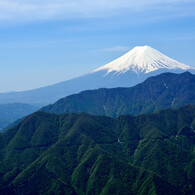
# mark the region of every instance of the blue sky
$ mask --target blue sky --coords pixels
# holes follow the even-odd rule
[[[184,63],[195,66],[195,0],[144,0],[137,0],[136,2],[132,0],[100,0],[96,2],[87,0],[56,0],[55,2],[50,0],[0,0],[0,69],[0,92],[17,91],[31,89],[52,84],[85,74],[111,61],[125,53],[136,46],[148,45],[177,60]]]

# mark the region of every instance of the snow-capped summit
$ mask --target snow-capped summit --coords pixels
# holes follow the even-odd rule
[[[194,68],[188,65],[186,65],[168,57],[158,51],[154,49],[149,46],[137,46],[127,53],[126,54],[111,62],[106,65],[99,68],[94,71],[95,72],[101,71],[102,70],[106,70],[107,74],[112,72],[114,71],[120,73],[125,73],[128,71],[132,71],[138,73],[147,73],[160,69],[181,69],[183,70],[194,69]]]

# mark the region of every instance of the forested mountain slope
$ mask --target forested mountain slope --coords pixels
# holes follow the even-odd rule
[[[174,110],[165,110],[152,114],[141,115],[136,117],[130,116],[121,116],[115,119],[103,116],[97,116],[86,114],[67,114],[59,115],[40,112],[35,113],[27,117],[15,127],[6,131],[5,133],[0,134],[0,193],[5,194],[102,194],[193,194],[195,187],[194,169],[195,165],[195,106],[187,106]]]
[[[75,112],[77,113],[84,112],[92,114],[103,115],[114,117],[118,116],[122,114],[127,114],[136,115],[144,113],[151,113],[157,111],[161,109],[172,108],[177,108],[184,105],[189,104],[195,104],[195,75],[187,72],[180,74],[166,73],[153,77],[148,78],[146,81],[133,87],[129,88],[124,88],[102,89],[86,91],[73,95],[61,99],[54,104],[44,107],[42,110],[46,112],[57,113],[70,113]]]

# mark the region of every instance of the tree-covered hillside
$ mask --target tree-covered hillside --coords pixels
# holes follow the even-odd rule
[[[194,176],[195,158],[195,106],[187,106],[174,110],[164,110],[154,114],[141,115],[136,117],[130,116],[121,116],[115,119],[103,116],[97,116],[86,114],[68,114],[58,115],[41,112],[35,113],[27,117],[15,127],[8,130],[0,135],[0,194],[111,194],[192,194],[195,190]]]
[[[177,108],[189,104],[195,104],[195,75],[187,72],[180,74],[166,73],[153,77],[148,78],[146,81],[133,87],[129,88],[100,89],[96,90],[85,91],[78,94],[72,95],[59,100],[55,104],[44,107],[42,110],[46,112],[57,113],[70,113],[74,112],[79,113],[84,112],[92,114],[103,115],[114,117],[116,117],[122,114],[127,114],[136,115],[146,113],[151,113],[162,109],[173,108]]]

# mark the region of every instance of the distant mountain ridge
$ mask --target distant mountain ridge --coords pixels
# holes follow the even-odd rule
[[[4,128],[9,124],[21,118],[38,110],[40,108],[32,105],[19,103],[11,103],[9,104],[0,104],[0,130]]]
[[[129,87],[131,87],[137,84],[142,82],[149,77],[157,75],[161,73],[168,72],[181,73],[187,70],[191,72],[191,73],[195,73],[195,68],[176,61],[168,57],[154,49],[148,46],[141,47],[136,47],[129,52],[123,56],[104,66],[99,68],[92,72],[88,74],[66,81],[49,86],[27,91],[20,92],[6,93],[0,93],[0,102],[1,104],[17,102],[22,103],[42,105],[46,105],[54,102],[63,97],[86,90],[102,88]]]
[[[115,119],[103,116],[97,116],[86,114],[70,114],[58,115],[41,112],[37,112],[27,117],[19,124],[15,127],[8,130],[0,135],[0,194],[72,194],[79,195],[84,194],[88,195],[92,194],[96,195],[123,194],[123,195],[136,194],[140,195],[149,194],[159,195],[186,194],[192,195],[195,190],[195,181],[194,172],[195,158],[194,154],[195,134],[195,106],[190,105],[174,110],[172,109],[160,111],[154,114],[141,115],[136,117],[128,116],[121,116]]]
[[[47,106],[41,109],[46,112],[57,113],[70,113],[74,112],[79,113],[84,112],[92,114],[103,115],[114,117],[118,116],[122,114],[127,114],[136,115],[144,113],[151,113],[162,109],[171,108],[177,108],[183,106],[187,104],[195,104],[195,75],[188,72],[179,74],[165,73],[157,76],[151,77],[142,83],[130,88],[124,88],[102,89],[85,91],[78,94],[71,95],[61,99],[52,105]]]

